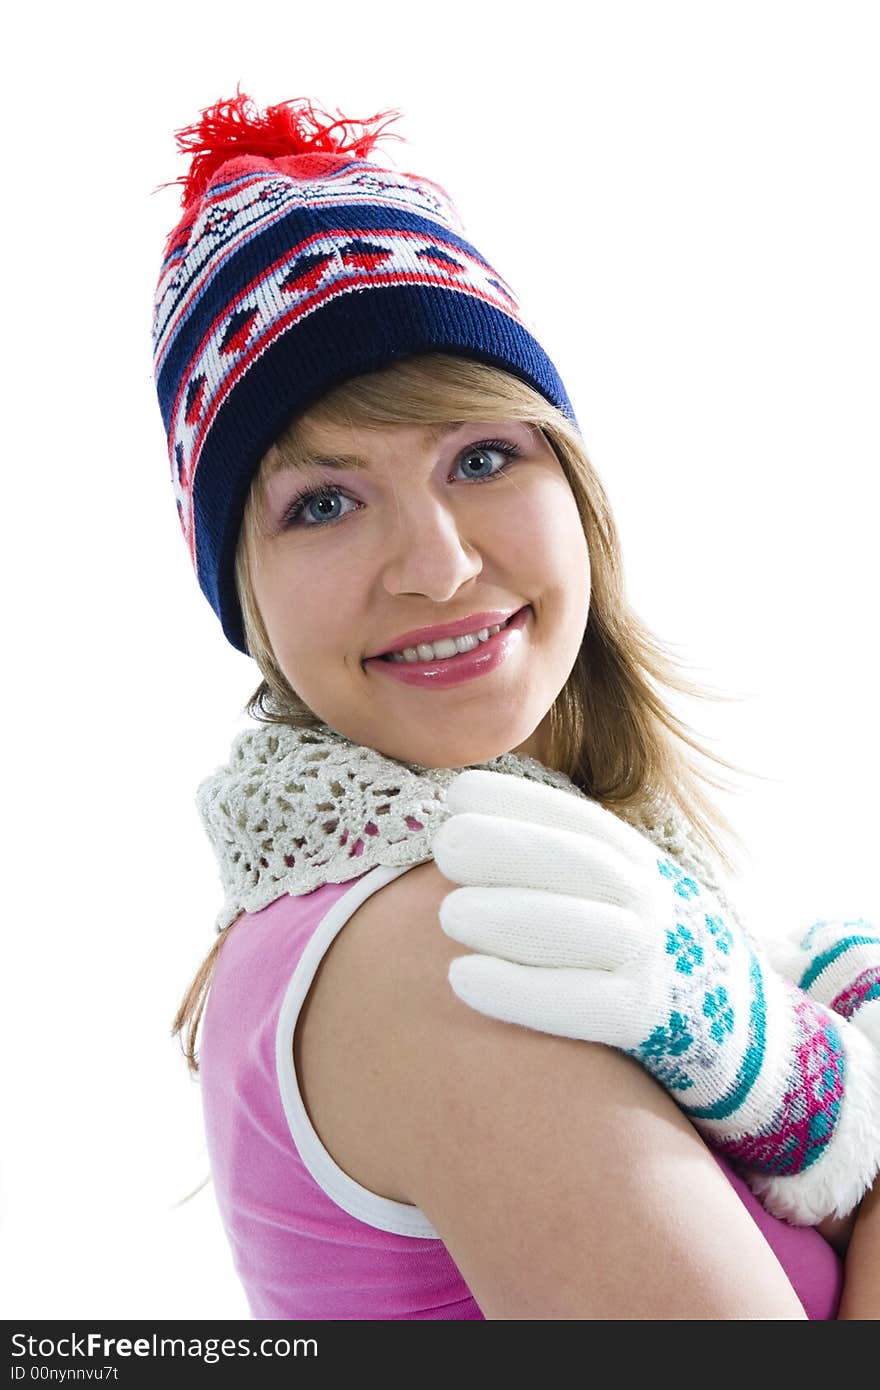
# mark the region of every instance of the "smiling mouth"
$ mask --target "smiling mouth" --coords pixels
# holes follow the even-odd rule
[[[411,664],[449,660],[457,656],[473,650],[487,642],[500,631],[504,630],[522,610],[518,610],[505,621],[457,638],[440,639],[436,641],[381,654],[379,659],[388,662]]]

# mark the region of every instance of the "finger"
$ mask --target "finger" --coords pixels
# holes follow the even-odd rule
[[[587,902],[572,897],[532,890],[494,887],[464,887],[449,893],[438,908],[441,927],[447,935],[478,952],[527,965],[612,971],[639,957],[644,930],[635,914],[612,905]]]
[[[585,834],[474,813],[453,814],[436,832],[431,850],[443,875],[459,885],[492,885],[541,889],[634,908],[643,889],[643,870],[637,870],[630,861],[605,842],[592,839]]]
[[[607,840],[621,852],[641,860],[644,854],[645,837],[594,800],[587,798],[576,789],[563,790],[515,776],[481,769],[468,769],[458,774],[446,791],[446,804],[453,813],[472,812],[544,825]]]
[[[548,969],[511,963],[481,954],[455,958],[450,964],[448,978],[457,997],[471,1008],[502,1021],[557,1035],[619,1046],[631,1046],[624,1021],[628,1012],[629,989],[619,977],[601,972],[594,974],[583,970]]]

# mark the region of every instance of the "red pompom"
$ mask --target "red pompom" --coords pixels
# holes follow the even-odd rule
[[[272,159],[307,153],[350,153],[365,159],[382,136],[386,125],[401,116],[399,111],[385,111],[361,120],[345,117],[337,110],[336,119],[319,109],[308,98],[296,98],[271,106],[261,113],[250,97],[236,89],[236,96],[204,109],[198,122],[177,132],[176,137],[179,152],[192,156],[188,173],[173,182],[183,186],[181,204],[184,209],[201,197],[215,171],[229,160],[244,156]],[[377,121],[385,122],[378,130],[370,129]],[[389,138],[404,139],[393,131]],[[353,129],[358,127],[362,130],[358,136]]]

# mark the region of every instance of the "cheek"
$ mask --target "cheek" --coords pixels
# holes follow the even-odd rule
[[[282,665],[285,652],[295,651],[301,639],[305,644],[309,639],[310,612],[314,607],[314,596],[309,592],[307,579],[301,568],[272,555],[260,559],[252,574],[253,593],[272,649]]]
[[[537,491],[531,502],[527,527],[518,527],[518,549],[530,572],[540,572],[548,589],[559,586],[570,588],[573,594],[584,588],[589,589],[590,574],[588,546],[575,499],[565,479],[553,477]]]
[[[534,591],[539,597],[544,620],[543,637],[554,634],[554,649],[568,672],[582,642],[589,616],[591,596],[591,572],[588,545],[574,497],[565,481],[561,480],[562,485],[546,489],[540,505],[534,509],[531,531],[532,558],[526,561],[531,567],[529,573],[534,574]]]
[[[340,643],[349,645],[356,620],[348,614],[346,596],[351,589],[350,576],[345,569],[338,577],[335,565],[317,565],[314,559],[303,557],[285,557],[284,562],[264,565],[254,584],[254,593],[273,652],[285,673],[295,683],[304,668],[315,669],[320,667],[322,655],[337,651]]]

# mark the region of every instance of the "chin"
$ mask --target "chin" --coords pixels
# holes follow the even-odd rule
[[[537,731],[533,725],[531,730],[519,728],[506,734],[503,729],[479,733],[463,738],[460,731],[446,735],[435,730],[428,736],[421,735],[412,739],[400,738],[372,744],[382,753],[399,761],[415,764],[421,767],[455,769],[488,762],[506,753],[517,752],[522,756],[538,757],[539,740],[534,736]]]

